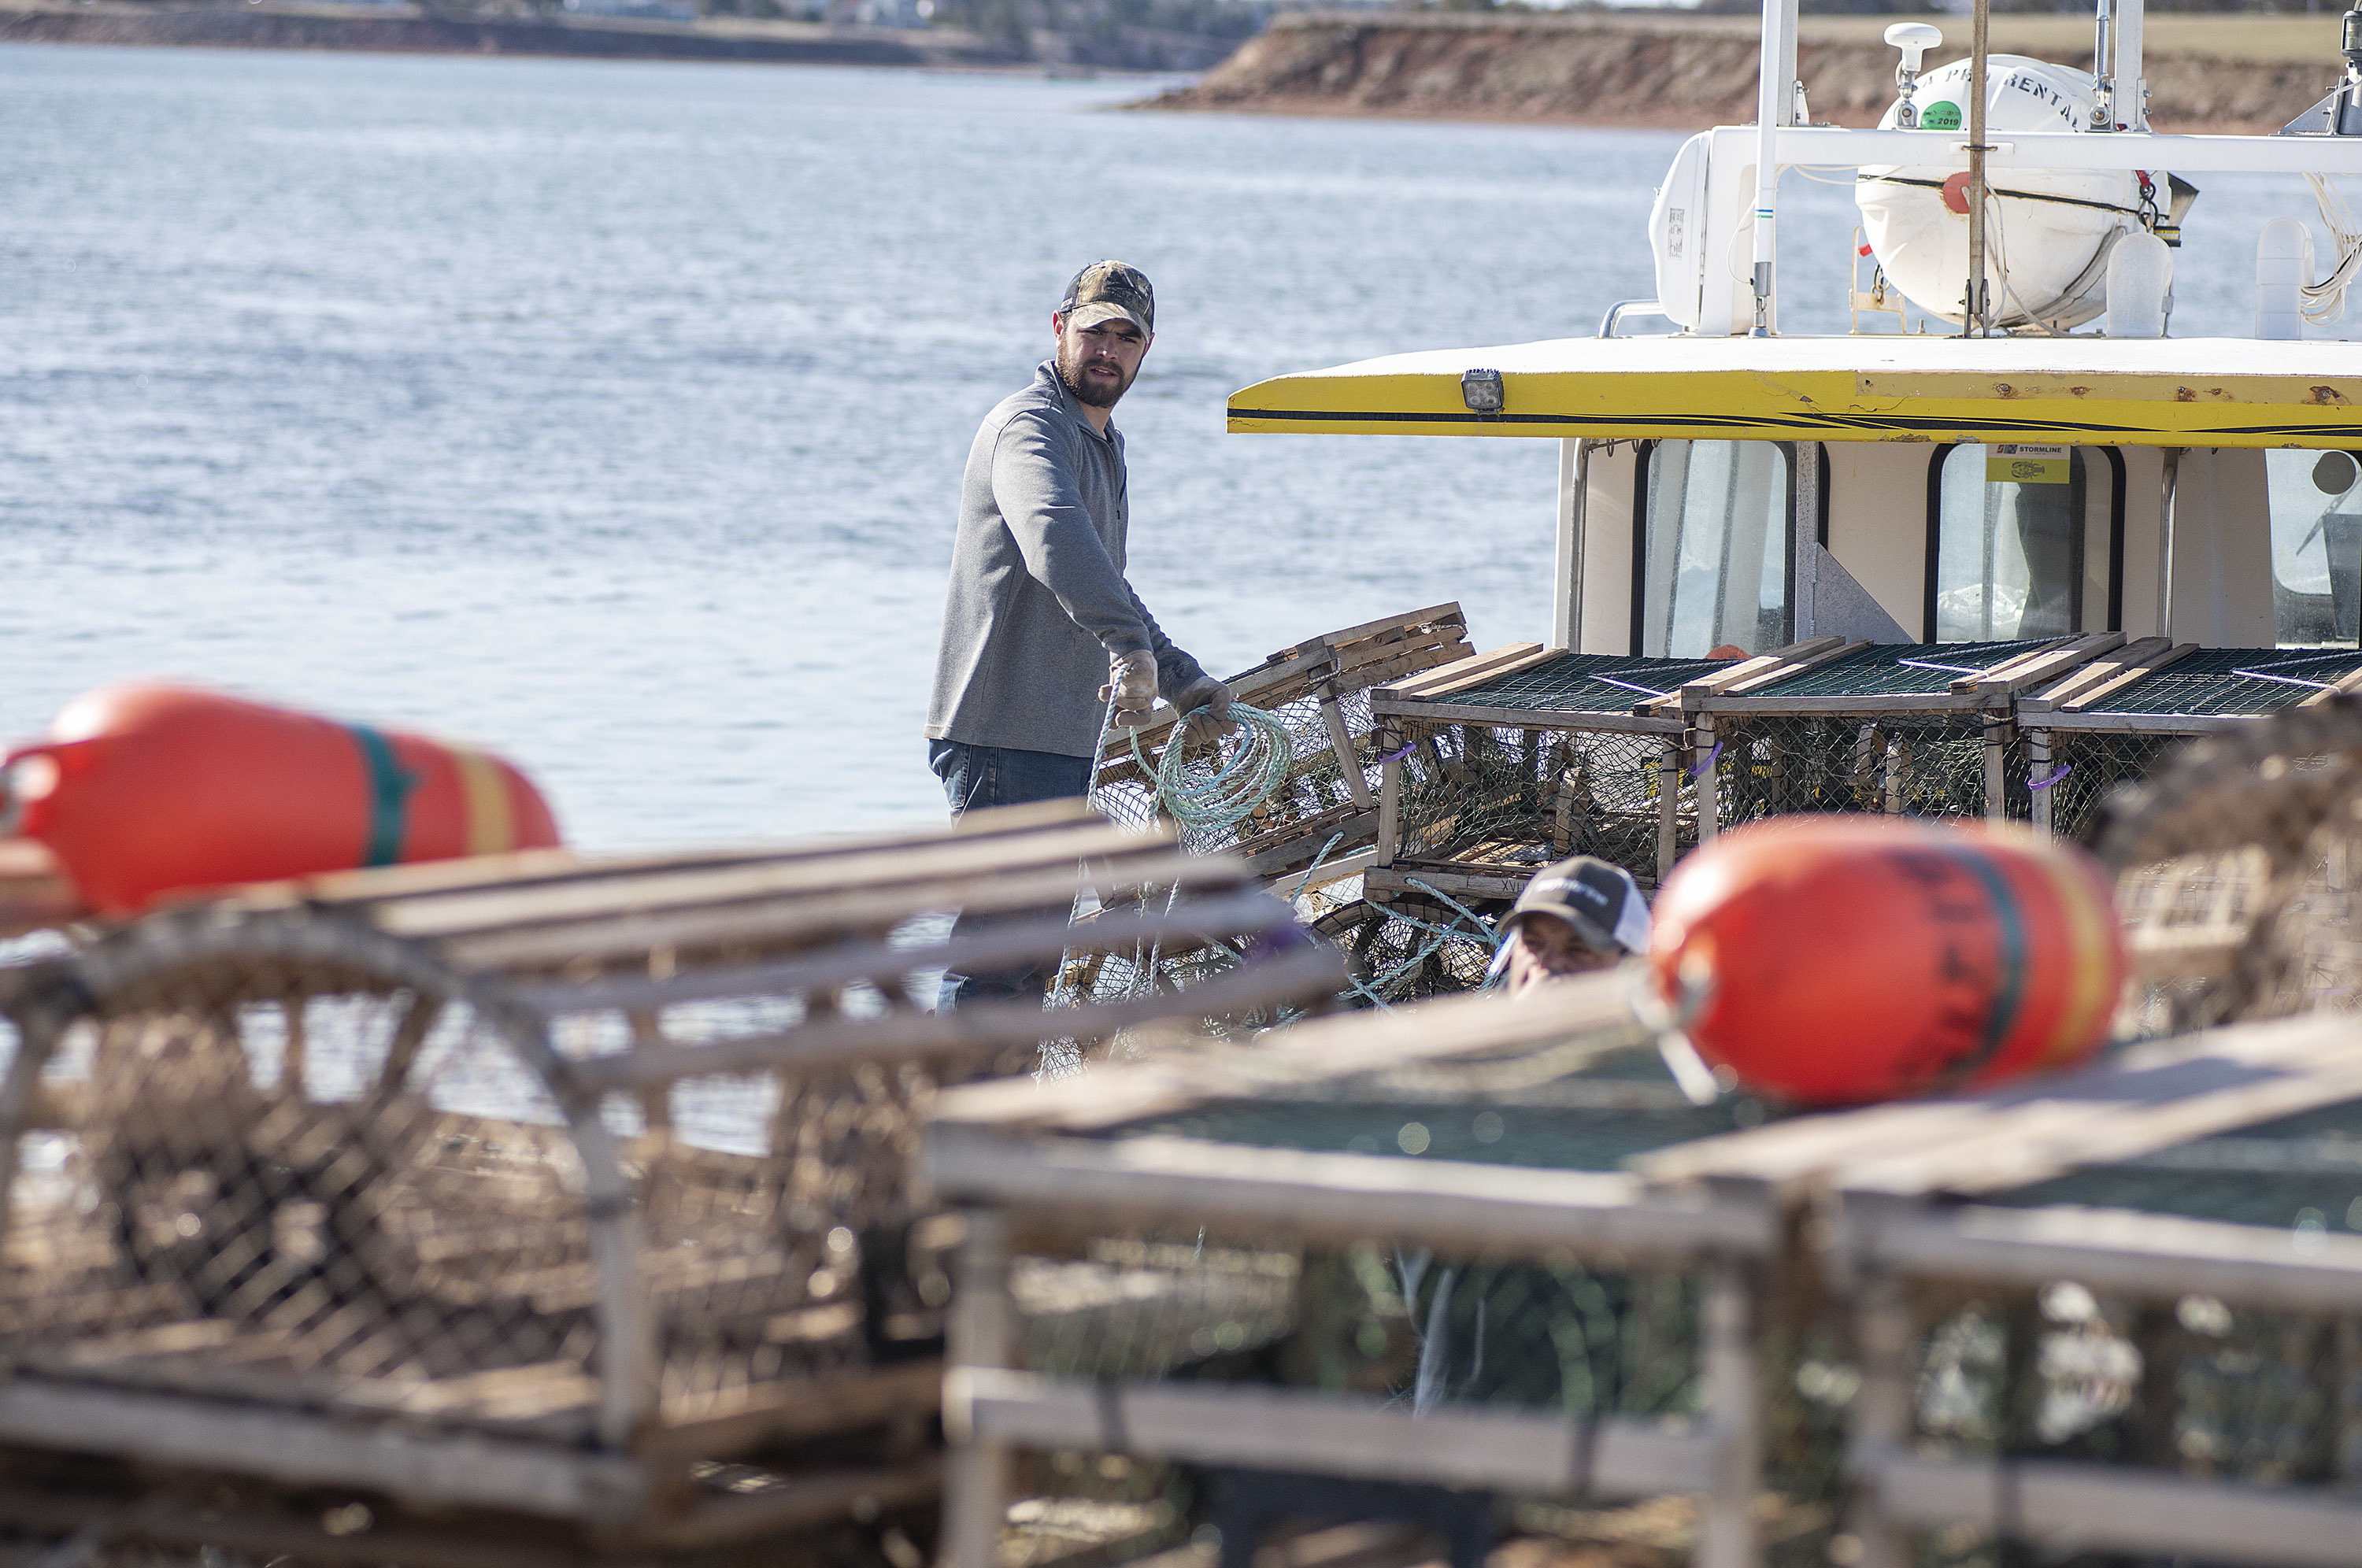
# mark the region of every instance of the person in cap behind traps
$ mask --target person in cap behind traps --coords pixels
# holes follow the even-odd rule
[[[927,724],[931,766],[944,786],[955,819],[967,810],[1087,794],[1104,713],[1120,729],[1144,725],[1160,695],[1174,703],[1199,736],[1227,730],[1231,694],[1163,632],[1124,577],[1129,509],[1123,437],[1109,417],[1153,342],[1154,302],[1147,279],[1124,262],[1102,259],[1075,276],[1052,318],[1056,348],[1028,386],[996,405],[978,431],[966,468],[947,600]],[[946,974],[941,1007],[991,997],[1040,997],[1049,977],[1035,969],[1001,974]]]
[[[1628,872],[1593,856],[1575,856],[1542,868],[1525,887],[1504,922],[1506,934],[1486,979],[1499,978],[1513,998],[1549,979],[1611,967],[1628,955],[1646,952],[1652,921],[1644,898]]]

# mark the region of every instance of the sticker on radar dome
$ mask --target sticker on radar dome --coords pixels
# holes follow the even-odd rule
[[[1918,123],[1921,128],[1951,130],[1959,128],[1963,120],[1959,105],[1948,100],[1937,100],[1924,106],[1919,113]]]
[[[2070,484],[2070,448],[2062,445],[1996,444],[1988,447],[1985,476],[1988,483],[2049,484]]]

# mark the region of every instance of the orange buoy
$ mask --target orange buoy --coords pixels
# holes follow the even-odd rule
[[[559,844],[554,819],[537,790],[509,763],[478,751],[414,735],[350,724],[206,691],[154,683],[104,687],[73,701],[56,719],[49,740],[16,748],[5,760],[6,807],[15,833],[49,845],[90,904],[106,914],[134,913],[168,892]]]
[[[1849,1104],[1983,1085],[2080,1063],[2103,1042],[2127,966],[2108,883],[2095,863],[2077,847],[2001,824],[1968,828],[1882,817],[1816,815],[1781,819],[1734,831],[1691,856],[1668,880],[1656,904],[1649,966],[1665,999],[1690,998],[1689,1037],[1704,1057],[1757,1092],[1808,1104]]]

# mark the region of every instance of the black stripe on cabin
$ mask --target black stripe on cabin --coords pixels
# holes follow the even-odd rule
[[[1230,419],[1332,423],[1357,422],[1409,425],[1548,425],[1582,429],[1605,427],[1669,429],[1781,429],[1803,434],[1838,430],[1874,430],[1932,434],[1963,432],[2081,434],[2098,437],[2169,434],[2175,446],[2205,445],[2207,436],[2279,436],[2295,438],[2362,442],[2362,425],[2265,425],[2207,427],[2171,433],[2156,426],[2110,425],[2023,416],[2006,418],[1916,417],[1899,415],[1575,415],[1507,413],[1500,414],[1348,411],[1250,410],[1231,412]]]

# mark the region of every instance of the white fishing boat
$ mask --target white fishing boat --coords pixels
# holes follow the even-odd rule
[[[1581,652],[1696,657],[1726,644],[1753,654],[1821,632],[1935,644],[2120,631],[2218,646],[2353,646],[2356,639],[2356,468],[2321,454],[2362,446],[2362,353],[2337,333],[2345,286],[2362,262],[2362,236],[2330,182],[2362,171],[2362,12],[2347,18],[2345,71],[2319,108],[2274,137],[2162,135],[2147,125],[2139,0],[2101,4],[2094,73],[1975,48],[1967,60],[1923,70],[1943,35],[1923,21],[1894,25],[1899,95],[1876,130],[1809,124],[1793,4],[1765,7],[1759,124],[1702,131],[1675,156],[1649,221],[1658,297],[1616,306],[1595,337],[1417,352],[1263,381],[1231,398],[1231,430],[1558,439],[1562,449],[1552,646]],[[2257,332],[2249,338],[2171,337],[2172,254],[2205,177],[2232,171],[2309,178],[2339,252],[2319,259],[2298,208],[2257,235]],[[1841,246],[1859,252],[1850,333],[1807,337],[1781,331],[1781,254]],[[1779,232],[1779,176],[1796,169],[1852,175],[1860,232]],[[1626,326],[1654,316],[1675,330],[1634,341]],[[1948,330],[1902,332],[1906,304]]]
[[[1617,860],[1650,886],[1693,845],[1755,816],[1818,809],[2011,818],[2087,836],[2111,788],[2141,776],[2178,740],[2362,687],[2362,357],[2343,315],[2362,238],[2334,182],[2362,171],[2362,10],[2345,17],[2344,63],[2323,61],[2322,104],[2274,136],[2161,135],[2147,124],[2140,0],[2100,0],[2093,72],[1984,50],[1984,8],[1970,18],[1967,57],[1938,64],[1945,35],[1927,21],[1896,22],[1897,96],[1877,129],[1811,124],[1792,0],[1765,6],[1757,124],[1700,131],[1674,157],[1648,223],[1657,297],[1617,304],[1594,337],[1412,352],[1262,381],[1230,398],[1231,431],[1556,440],[1560,454],[1552,623],[1523,642],[1330,691],[1328,714],[1293,713],[1297,771],[1245,820],[1191,836],[1204,847],[1240,847],[1286,891],[1363,874],[1362,902],[1316,912],[1375,996],[1458,988],[1482,971],[1487,922],[1538,865],[1581,849]],[[2257,233],[2255,332],[2247,337],[2173,337],[2173,266],[2183,224],[2206,221],[2202,187],[2216,174],[2287,175],[2291,205]],[[1783,332],[1783,259],[1846,246],[1853,271],[1844,334]],[[1782,174],[1851,181],[1859,225],[1781,233]],[[1154,808],[1128,742],[1110,746],[1098,794],[1120,815]],[[1305,702],[1286,678],[1304,644],[1244,677],[1244,692]],[[2334,254],[2316,254],[2315,215]]]

